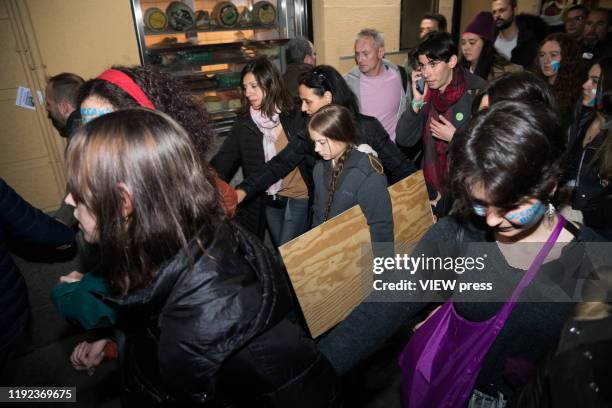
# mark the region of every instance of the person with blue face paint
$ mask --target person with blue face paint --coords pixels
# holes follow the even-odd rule
[[[145,66],[115,66],[88,80],[79,88],[78,103],[83,123],[87,124],[97,118],[124,109],[139,107],[164,112],[174,119],[186,130],[205,165],[209,165],[204,159],[211,145],[212,131],[209,124],[208,115],[203,105],[195,100],[182,82],[171,75]],[[52,297],[59,314],[75,325],[87,329],[111,326],[115,323],[117,317],[114,311],[90,293],[91,289],[104,294],[108,291],[108,283],[95,272],[99,268],[100,260],[95,245],[89,243],[87,235],[79,233],[77,237],[79,241],[79,248],[83,261],[78,270],[61,277],[60,282],[53,290]],[[215,184],[220,195],[222,205],[227,215],[231,217],[235,212],[237,201],[234,190],[219,178],[215,176]]]
[[[550,85],[560,113],[564,123],[567,127],[571,122],[573,105],[580,94],[580,81],[584,72],[582,64],[578,54],[578,49],[576,43],[568,34],[562,33],[553,33],[546,37],[541,43],[537,57],[534,63],[533,71]]]
[[[487,339],[493,331],[493,339],[486,343],[480,342],[475,346],[485,350],[475,376],[473,389],[465,399],[445,406],[479,406],[478,401],[502,403],[509,401],[529,375],[524,372],[518,377],[510,377],[508,369],[520,359],[521,364],[533,367],[557,344],[565,321],[571,316],[574,304],[547,301],[527,302],[523,300],[536,290],[534,283],[541,279],[551,282],[560,282],[573,276],[583,266],[584,246],[569,244],[604,240],[588,227],[573,225],[558,214],[551,202],[562,172],[564,136],[558,115],[552,108],[541,103],[501,100],[475,114],[465,130],[456,136],[449,148],[450,190],[455,198],[454,207],[450,216],[443,218],[425,234],[414,253],[420,253],[421,248],[430,248],[424,256],[457,257],[459,252],[443,244],[450,242],[465,244],[458,250],[468,252],[476,246],[466,244],[487,242],[496,243],[488,254],[486,274],[510,279],[516,287],[523,287],[508,315],[504,315],[501,330],[496,333],[491,322],[498,321],[509,302],[489,303],[467,297],[445,303],[417,327],[400,360],[404,378],[405,401],[409,401],[411,407],[440,406],[443,392],[435,393],[435,383],[444,383],[449,371],[442,369],[446,349],[436,343],[445,344],[448,337],[441,337],[442,331],[431,328],[447,326],[453,328],[444,334],[452,337],[451,331],[462,333],[469,338],[475,330]],[[545,242],[555,243],[555,251],[543,257],[543,263],[534,269],[530,265],[536,254],[527,254],[523,242],[542,249]],[[427,372],[434,381],[418,389],[413,388],[419,384],[418,377],[412,374],[416,370],[422,374],[425,366],[432,370]],[[457,336],[455,346],[467,353],[465,339]],[[435,341],[423,343],[424,332]],[[524,276],[534,276],[524,287]],[[461,380],[465,382],[471,372],[466,372]],[[511,253],[521,253],[519,262]],[[457,378],[449,378],[447,384],[455,383]],[[425,360],[435,362],[424,366]],[[446,314],[450,306],[454,312]],[[419,345],[428,344],[419,350]]]
[[[558,114],[552,107],[540,101],[496,100],[489,107],[475,114],[464,131],[457,134],[449,147],[449,191],[455,199],[450,215],[439,220],[422,238],[412,253],[426,257],[455,258],[467,255],[482,255],[482,248],[475,243],[489,243],[491,251],[487,251],[486,277],[507,279],[511,288],[518,287],[536,254],[525,254],[523,242],[539,250],[547,241],[556,242],[557,251],[536,268],[534,281],[561,282],[571,278],[583,264],[584,247],[569,242],[603,241],[602,237],[588,228],[567,222],[558,214],[551,202],[561,176],[565,139]],[[537,303],[524,301],[530,294],[539,293],[535,285],[528,283],[500,331],[486,349],[467,399],[509,400],[521,384],[508,377],[505,369],[518,361],[532,367],[558,342],[564,324],[570,315],[574,304],[547,301],[540,297]],[[318,344],[340,374],[345,373],[371,354],[394,333],[410,331],[410,321],[427,309],[427,301],[415,291],[407,305],[402,302],[361,304]],[[452,301],[454,312],[450,325],[485,326],[501,313],[504,302],[486,302],[472,294],[458,302]],[[415,349],[407,347],[401,357],[405,391],[411,386],[410,373],[418,369],[405,361],[435,361],[439,363],[448,359],[435,354],[438,341],[447,338],[436,333],[424,354],[408,357]],[[436,398],[445,392],[429,394],[426,389],[415,391],[431,403],[409,405],[420,407],[442,406]],[[414,329],[413,340],[424,328],[428,334],[427,321]],[[429,374],[438,382],[444,377],[445,371],[433,371]],[[414,275],[433,276],[431,270],[416,270]],[[469,406],[467,401],[443,406]],[[519,251],[519,264],[510,253]],[[453,247],[448,243],[459,243],[461,248]],[[430,316],[435,317],[442,308],[434,311]],[[464,343],[456,345],[465,351]]]
[[[608,58],[604,58],[593,65],[588,72],[587,78],[582,87],[582,94],[576,102],[573,114],[574,120],[570,127],[568,137],[568,165],[564,173],[562,184],[564,186],[564,190],[572,190],[576,184],[576,180],[585,146],[597,136],[601,132],[601,127],[605,122],[604,116],[598,114],[596,108],[599,85],[602,73],[602,63],[605,70],[612,70],[612,59]],[[564,194],[562,198],[566,203],[570,204],[571,191],[567,194]],[[575,220],[582,222],[581,214],[577,212]]]

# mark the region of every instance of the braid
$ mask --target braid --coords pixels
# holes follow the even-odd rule
[[[335,192],[337,180],[343,169],[344,164],[346,160],[349,156],[352,149],[349,147],[342,153],[332,171],[329,188],[327,209],[326,207],[324,217],[324,221],[327,221],[331,207],[333,203],[333,197]]]

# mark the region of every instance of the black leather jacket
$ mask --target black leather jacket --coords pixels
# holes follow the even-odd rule
[[[224,220],[211,231],[202,230],[199,236],[205,251],[193,241],[190,246],[193,268],[183,250],[163,266],[152,286],[129,294],[123,299],[105,299],[120,309],[119,333],[118,337],[120,364],[127,396],[142,406],[184,404],[210,406],[243,406],[298,407],[331,406],[336,391],[336,376],[328,361],[320,354],[313,341],[297,326],[285,319],[292,305],[284,272],[269,251],[251,233]]]

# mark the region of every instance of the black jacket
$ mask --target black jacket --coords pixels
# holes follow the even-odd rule
[[[244,178],[248,178],[264,166],[265,160],[263,145],[263,136],[248,112],[238,117],[230,133],[217,153],[211,161],[211,165],[217,172],[220,178],[229,183],[239,168],[242,167]],[[235,219],[262,239],[265,227],[265,218],[263,214],[263,191],[287,174],[277,177],[255,194],[248,195],[246,200],[238,208]],[[280,114],[281,123],[290,145],[297,139],[299,134],[305,127],[305,121],[299,110],[295,108],[294,112],[284,112]],[[300,162],[299,167],[300,173],[309,191],[312,191],[312,170],[314,159]],[[278,156],[287,150],[288,146],[276,155]],[[297,166],[294,165],[291,170]]]
[[[286,88],[294,99],[299,99],[298,91],[299,83],[300,78],[302,74],[309,71],[313,69],[312,65],[304,63],[292,63],[288,64],[285,72],[282,77]]]
[[[22,241],[56,246],[74,243],[74,233],[69,227],[55,220],[32,206],[20,197],[4,180],[0,177],[0,353],[17,338],[19,333],[15,333],[15,325],[17,320],[28,311],[28,294],[25,281],[14,262],[7,246],[9,238],[18,239]]]
[[[583,141],[587,130],[595,118],[595,109],[586,107],[582,103],[582,99],[580,99],[574,108],[573,115],[574,119],[571,124],[568,133],[566,152],[564,173],[562,182],[565,183],[571,180],[575,180],[577,175],[583,150]]]
[[[318,155],[314,152],[305,125],[298,137],[293,139],[287,147],[258,171],[247,178],[238,186],[246,192],[248,197],[255,195],[266,189],[279,179],[284,177],[296,167],[305,165],[311,170]],[[386,173],[390,184],[406,177],[416,171],[414,164],[404,156],[390,139],[388,134],[377,119],[366,115],[358,114],[356,120],[358,131],[359,144],[368,144],[376,151]],[[313,197],[312,180],[312,169],[310,173],[309,196]]]
[[[583,149],[578,168],[572,203],[573,208],[582,212],[584,224],[595,230],[607,239],[612,239],[612,183],[606,184],[599,175],[597,159],[598,153],[606,139],[607,135],[604,130],[590,143]]]
[[[527,70],[532,68],[536,56],[539,48],[540,42],[545,38],[548,33],[548,27],[544,21],[538,16],[527,14],[521,14],[516,17],[517,26],[519,30],[516,47],[512,50],[510,62],[521,65]]]
[[[612,406],[612,367],[610,363],[612,359],[612,315],[604,318],[583,320],[571,319],[567,322],[563,330],[557,350],[548,357],[539,368],[536,378],[521,390],[512,402],[512,407],[529,408],[533,407],[542,408],[571,408],[578,407],[601,408]]]
[[[122,299],[105,299],[120,310],[118,338],[121,370],[127,395],[144,406],[186,403],[205,406],[328,407],[336,396],[336,375],[328,361],[320,354],[313,341],[297,326],[286,319],[291,301],[284,272],[271,253],[251,233],[224,220],[208,230],[205,226],[198,236],[205,251],[192,239],[189,248],[193,262],[192,269],[183,250],[163,266],[152,286],[131,293]]]

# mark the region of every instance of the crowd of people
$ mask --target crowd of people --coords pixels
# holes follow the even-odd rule
[[[253,58],[241,71],[243,107],[231,131],[209,161],[213,132],[207,111],[178,78],[147,66],[115,66],[86,81],[74,74],[63,73],[48,79],[46,108],[53,125],[68,142],[65,154],[67,180],[65,201],[53,218],[33,208],[0,178],[0,363],[0,376],[13,351],[28,320],[27,289],[11,258],[5,240],[14,238],[53,246],[76,245],[88,269],[64,275],[51,294],[60,315],[84,330],[96,329],[99,338],[76,345],[69,360],[75,369],[91,372],[108,358],[118,358],[124,406],[196,405],[222,407],[340,407],[346,399],[341,380],[399,331],[414,331],[398,358],[401,369],[403,403],[409,407],[610,406],[612,402],[612,371],[606,363],[612,349],[610,256],[604,244],[612,238],[612,46],[610,11],[576,4],[563,11],[564,26],[550,28],[540,17],[517,13],[517,0],[492,0],[490,10],[476,14],[456,42],[447,31],[445,17],[432,13],[424,15],[419,27],[420,43],[408,53],[405,66],[386,60],[384,34],[373,27],[360,30],[354,39],[355,67],[344,76],[330,65],[317,65],[314,45],[305,38],[293,38],[286,46],[288,66],[284,74],[266,57]],[[415,253],[442,258],[475,255],[467,244],[494,243],[485,273],[508,282],[508,297],[492,302],[442,296],[436,303],[418,295],[396,302],[362,302],[345,319],[315,340],[300,318],[299,305],[277,250],[284,244],[357,205],[366,217],[372,243],[395,244],[393,206],[387,187],[422,169],[435,223],[416,245]],[[583,277],[578,296],[562,302],[541,294],[541,287],[566,289]],[[228,185],[241,168],[244,177],[235,188]],[[603,244],[593,253],[589,244]]]

